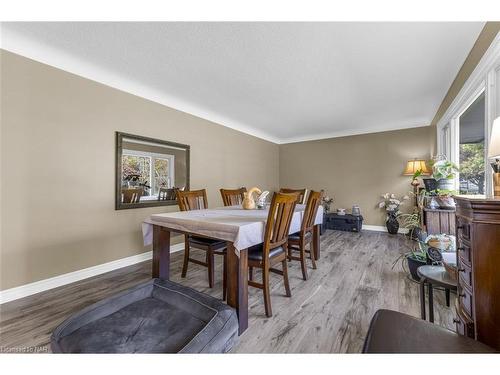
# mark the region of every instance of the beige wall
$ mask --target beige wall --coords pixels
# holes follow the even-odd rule
[[[433,127],[426,126],[419,128],[311,141],[280,145],[280,186],[294,188],[324,189],[334,200],[332,207],[350,209],[353,204],[359,204],[364,218],[364,224],[375,225],[384,225],[385,212],[376,207],[382,193],[391,192],[402,195],[411,190],[410,178],[402,175],[407,160],[414,158],[430,158],[435,135]]]
[[[484,27],[454,80],[433,119],[431,123],[432,125],[436,125],[456,97],[471,74],[489,47],[496,36],[500,31],[500,22],[487,22]]]
[[[115,153],[115,130],[191,145],[191,188],[207,187],[210,206],[221,205],[218,189],[222,187],[259,186],[266,189],[278,189],[278,145],[224,127],[7,52],[1,51],[1,169],[1,290],[6,289],[144,252],[140,230],[140,222],[151,213],[176,209],[175,206],[114,211]]]

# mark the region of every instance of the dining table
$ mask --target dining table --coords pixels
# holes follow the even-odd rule
[[[152,244],[152,278],[169,279],[170,263],[170,241],[172,232],[194,235],[214,239],[227,241],[227,304],[236,309],[238,317],[240,336],[248,327],[248,247],[263,243],[266,223],[268,217],[269,205],[262,209],[245,210],[240,205],[206,209],[153,214],[146,218],[142,224],[143,239],[145,247]],[[323,221],[323,208],[320,204],[314,223],[312,249],[315,259],[320,259],[320,227]],[[289,233],[292,234],[300,231],[306,205],[297,204],[290,225]]]

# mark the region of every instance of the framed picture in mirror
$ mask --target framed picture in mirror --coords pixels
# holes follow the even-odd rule
[[[177,205],[176,190],[189,190],[190,156],[190,146],[173,142],[135,135],[120,132],[116,132],[116,157],[115,210],[173,205]]]

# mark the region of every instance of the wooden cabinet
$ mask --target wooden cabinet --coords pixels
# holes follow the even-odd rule
[[[455,235],[455,210],[432,209],[428,208],[423,208],[424,219],[424,223],[428,234],[443,234]]]
[[[457,205],[456,212],[457,258],[459,275],[458,280],[458,296],[456,305],[457,319],[455,320],[458,333],[474,338],[500,351],[500,199],[489,199],[458,196],[455,197]]]

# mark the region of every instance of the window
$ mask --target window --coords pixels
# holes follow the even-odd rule
[[[460,169],[459,176],[459,190],[460,194],[485,194],[485,159],[485,96],[484,91],[466,110],[458,119],[459,127],[459,158],[458,165]]]
[[[146,197],[157,197],[161,188],[170,188],[175,186],[174,169],[174,155],[152,153],[150,152],[124,149],[122,155],[122,186],[131,187],[142,187],[143,191],[141,199],[149,199]]]
[[[438,145],[436,154],[445,156],[459,167],[460,171],[455,181],[455,188],[461,194],[478,194],[492,196],[492,174],[487,158],[487,151],[491,128],[494,119],[500,116],[500,34],[498,34],[462,88],[437,124],[437,137]]]

